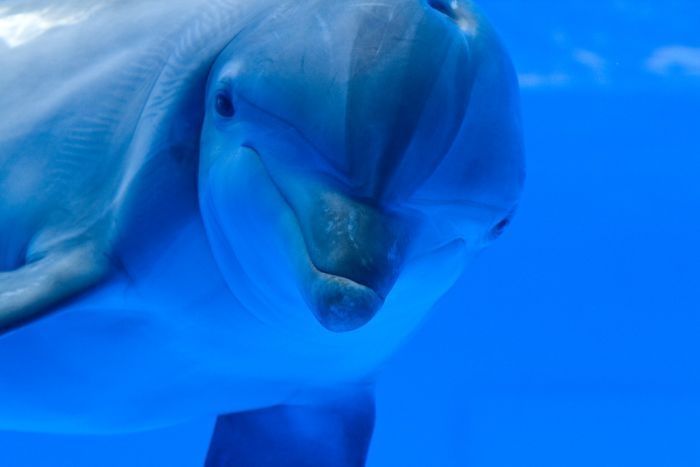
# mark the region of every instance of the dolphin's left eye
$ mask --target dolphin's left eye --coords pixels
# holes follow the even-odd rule
[[[226,93],[221,92],[216,95],[215,107],[218,114],[223,117],[229,118],[233,116],[235,112],[235,109],[232,102],[230,97]]]
[[[500,221],[492,228],[490,233],[492,238],[496,238],[500,236],[508,225],[509,225],[510,221],[510,217],[506,217]]]

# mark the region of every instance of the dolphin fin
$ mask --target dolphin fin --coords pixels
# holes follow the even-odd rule
[[[301,405],[282,405],[253,411],[223,415],[218,418],[204,467],[364,467],[374,424],[374,397],[367,389],[345,393],[342,397]]]
[[[86,289],[100,280],[108,269],[108,261],[106,255],[100,254],[93,244],[88,243],[68,249],[50,252],[11,271],[0,272],[0,335],[28,322],[38,317],[52,306]]]

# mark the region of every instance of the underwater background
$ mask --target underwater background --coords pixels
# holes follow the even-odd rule
[[[700,466],[700,4],[690,0],[650,0],[548,1],[484,0],[479,2],[507,45],[520,76],[529,177],[517,217],[501,239],[481,255],[408,344],[388,363],[377,384],[377,422],[368,463],[369,467],[451,467]],[[112,437],[49,436],[0,432],[0,466],[140,467],[151,466],[191,467],[202,464],[213,426],[213,417],[160,431]]]

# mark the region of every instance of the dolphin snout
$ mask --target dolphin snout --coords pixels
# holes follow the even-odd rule
[[[305,238],[309,255],[318,274],[310,288],[311,305],[314,313],[323,326],[333,331],[347,331],[355,329],[367,323],[383,305],[384,301],[400,274],[407,242],[406,228],[400,218],[373,206],[332,191],[327,191],[320,194],[305,225]]]
[[[359,328],[371,320],[382,306],[384,301],[374,290],[343,277],[320,273],[311,288],[312,310],[319,322],[327,329],[336,332],[342,332],[351,331]]]
[[[310,255],[317,268],[326,273],[344,277],[373,289],[378,295],[385,297],[391,288],[400,270],[404,239],[403,230],[398,220],[375,207],[356,201],[335,193],[328,192],[321,195],[310,225],[308,242]]]

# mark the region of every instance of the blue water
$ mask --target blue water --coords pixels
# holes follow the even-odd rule
[[[661,2],[633,0],[563,2],[487,0],[480,2],[505,40],[520,74],[528,161],[528,181],[521,207],[511,228],[473,265],[414,338],[389,364],[377,384],[377,422],[369,466],[560,467],[589,466],[642,467],[700,466],[700,300],[697,293],[700,276],[700,40],[700,7],[690,0]],[[116,437],[76,437],[0,434],[0,466],[200,466],[214,422],[206,419],[163,431]]]

